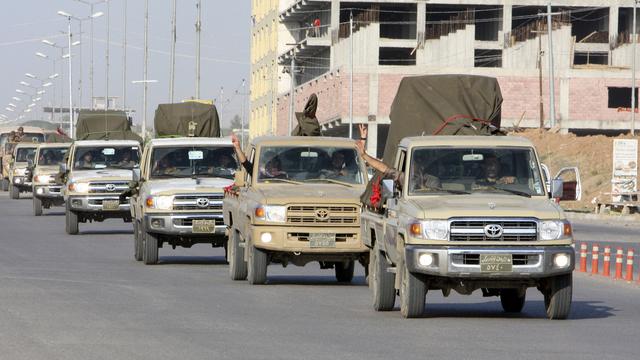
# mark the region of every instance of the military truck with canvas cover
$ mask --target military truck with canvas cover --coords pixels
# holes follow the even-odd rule
[[[158,107],[155,119],[156,137],[145,145],[140,171],[135,177],[131,191],[131,215],[134,220],[134,256],[137,261],[143,260],[146,265],[158,263],[158,253],[165,243],[175,249],[177,246],[190,248],[194,244],[210,244],[214,247],[226,247],[227,241],[222,213],[223,189],[232,184],[237,165],[230,139],[201,136],[219,136],[219,123],[215,106],[192,102],[177,104],[163,104]]]
[[[493,78],[459,75],[404,78],[390,110],[391,124],[383,160],[391,169],[384,175],[377,173],[363,197],[362,231],[365,243],[370,249],[369,283],[373,294],[373,305],[376,311],[393,310],[397,291],[403,317],[417,317],[422,315],[425,307],[425,296],[428,290],[439,290],[446,296],[453,290],[467,295],[481,288],[483,296],[499,296],[504,311],[519,312],[524,306],[527,288],[534,287],[542,292],[547,315],[553,319],[563,319],[569,315],[572,295],[572,273],[574,262],[572,229],[558,204],[551,200],[545,186],[535,148],[527,139],[508,136],[480,136],[495,134],[500,126],[500,106],[502,99],[497,81]],[[555,180],[551,187],[553,197],[561,198],[562,181]]]
[[[110,218],[122,219],[126,222],[132,222],[128,198],[120,200],[120,195],[127,190],[132,179],[132,169],[139,167],[140,149],[140,137],[131,131],[129,120],[123,111],[80,111],[76,129],[76,140],[72,144],[67,154],[66,164],[61,165],[61,176],[63,184],[63,195],[65,203],[65,229],[68,234],[77,234],[79,230],[79,223],[100,222]]]
[[[354,141],[348,139],[308,136],[292,136],[288,137],[261,137],[253,139],[248,146],[247,159],[251,171],[244,169],[237,173],[235,186],[227,191],[223,204],[224,217],[229,233],[228,257],[231,278],[235,280],[248,279],[251,284],[264,284],[267,280],[267,268],[270,263],[291,264],[302,266],[310,262],[319,262],[322,269],[334,268],[337,281],[350,282],[353,276],[355,262],[360,261],[366,268],[368,252],[360,237],[360,206],[358,197],[365,188],[366,176],[364,165],[357,154]]]
[[[21,192],[30,192],[32,187],[30,175],[28,172],[29,162],[33,161],[38,145],[37,143],[23,142],[16,144],[13,150],[13,155],[9,172],[9,191],[11,199],[18,199]]]
[[[38,146],[34,157],[33,166],[31,166],[33,212],[35,216],[41,216],[43,212],[43,208],[48,209],[54,206],[60,206],[64,205],[64,199],[62,193],[62,185],[59,181],[58,176],[60,165],[64,163],[66,154],[71,144],[69,143],[43,143]]]
[[[11,137],[12,132],[17,132],[19,126],[12,126],[8,127],[0,127],[0,158],[1,164],[0,169],[2,172],[2,179],[0,187],[2,191],[8,191],[10,182],[9,181],[11,164],[13,159],[13,151],[17,143]],[[24,133],[23,140],[18,142],[41,143],[45,141],[46,131],[38,127],[22,126]]]

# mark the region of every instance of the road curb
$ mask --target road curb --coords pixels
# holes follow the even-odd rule
[[[624,222],[631,223],[636,222],[640,223],[640,216],[635,214],[631,215],[610,215],[587,213],[574,212],[568,211],[564,211],[565,216],[570,220],[602,220],[616,222]]]

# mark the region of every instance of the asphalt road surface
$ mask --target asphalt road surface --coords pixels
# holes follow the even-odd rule
[[[404,320],[397,311],[377,313],[371,309],[369,292],[359,267],[353,285],[337,285],[331,270],[321,270],[314,263],[303,268],[270,266],[268,285],[256,286],[230,280],[222,251],[202,245],[191,249],[160,249],[160,265],[146,266],[134,260],[131,226],[115,220],[95,224],[80,224],[80,236],[66,236],[61,208],[37,218],[31,215],[31,199],[11,200],[2,192],[0,201],[0,359],[373,359],[636,359],[640,351],[640,286],[576,274],[574,284],[574,301],[570,320],[550,321],[545,318],[542,296],[534,289],[527,291],[528,300],[521,315],[504,314],[497,298],[482,298],[479,292],[469,296],[453,294],[447,298],[436,292],[427,294],[427,308],[423,319]],[[584,228],[584,235],[601,230]]]

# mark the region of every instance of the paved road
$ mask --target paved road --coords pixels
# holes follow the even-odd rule
[[[360,269],[354,285],[336,285],[331,271],[319,271],[317,264],[299,268],[270,267],[270,285],[255,286],[229,280],[221,251],[204,246],[186,250],[161,249],[161,265],[145,266],[133,260],[131,226],[115,221],[81,226],[79,236],[65,236],[61,212],[38,218],[31,216],[31,200],[9,200],[4,193],[0,196],[0,359],[362,359],[419,359],[436,358],[459,359],[566,359],[637,358],[640,348],[640,287],[612,282],[579,274],[575,278],[574,305],[570,321],[545,320],[542,297],[534,290],[528,290],[528,301],[522,314],[514,316],[504,314],[496,298],[482,298],[478,293],[471,296],[428,294],[425,318],[404,321],[398,312],[374,313],[369,306],[370,296]]]

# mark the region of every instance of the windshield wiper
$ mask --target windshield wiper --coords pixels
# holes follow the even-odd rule
[[[266,178],[260,180],[266,183],[273,182],[281,182],[293,184],[300,185],[303,183],[298,181],[288,179],[280,178]]]
[[[306,179],[304,182],[323,181],[325,181],[333,184],[337,184],[349,187],[353,187],[353,184],[333,179],[325,178],[316,178],[312,179]]]
[[[444,192],[450,194],[463,195],[467,195],[471,193],[466,191],[461,190],[443,189],[445,188],[429,187],[431,188],[423,189],[418,189],[413,191],[414,193],[433,192]]]
[[[516,190],[508,189],[500,187],[494,186],[496,185],[492,185],[488,188],[499,190],[502,191],[516,195],[526,197],[531,198],[531,194],[524,192]]]
[[[153,178],[181,178],[185,177],[184,175],[176,174],[158,174],[156,175],[152,175]]]

